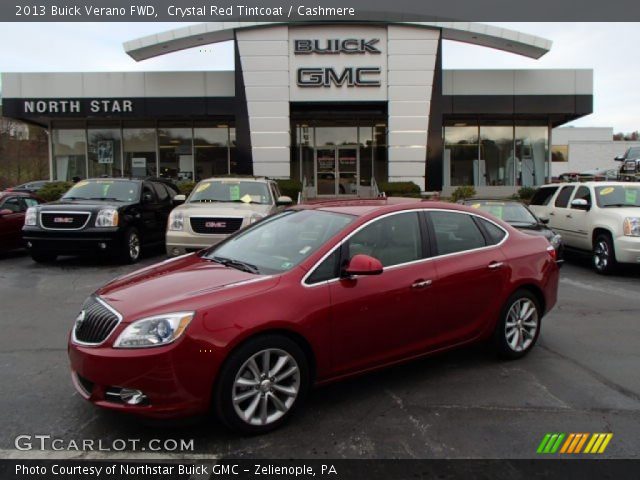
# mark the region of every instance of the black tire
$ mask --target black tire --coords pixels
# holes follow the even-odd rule
[[[138,231],[135,227],[130,227],[125,233],[117,255],[121,263],[130,264],[138,262],[141,256],[142,247],[142,243],[140,235]],[[137,244],[137,248],[134,248],[133,244]]]
[[[506,359],[517,359],[526,355],[535,345],[540,333],[543,313],[539,301],[533,293],[525,289],[520,289],[513,293],[509,298],[502,309],[500,318],[494,333],[494,345],[499,356]],[[535,308],[535,312],[529,316],[528,311],[524,316],[526,321],[522,322],[522,308],[526,304],[531,308]],[[530,326],[535,320],[535,330]]]
[[[213,404],[216,415],[222,423],[231,429],[246,434],[261,434],[276,429],[289,419],[304,400],[309,387],[309,362],[304,352],[296,342],[284,336],[269,334],[251,339],[232,352],[223,365],[214,389]],[[283,388],[290,388],[298,380],[297,394],[293,397],[274,390],[262,391],[270,387],[266,384],[269,379],[255,380],[260,383],[256,386],[237,387],[235,380],[248,377],[241,375],[249,369],[248,363],[258,353],[258,361],[263,358],[265,349],[270,351],[270,364],[272,371],[280,358],[274,352],[285,352],[292,360],[282,366],[275,378],[280,377],[297,365],[297,374],[290,375],[280,382],[275,381],[274,385]],[[255,410],[258,415],[264,401],[273,419],[264,424],[251,423],[261,419],[251,417],[249,422],[241,417],[239,411],[249,407],[253,401],[258,402]],[[276,408],[273,396],[286,402],[292,401],[284,412]],[[250,395],[246,399],[235,404],[233,398],[234,394],[239,396]],[[262,364],[257,364],[260,373]],[[286,382],[291,382],[287,387]],[[248,381],[254,381],[249,377]]]
[[[30,254],[32,259],[37,263],[41,263],[41,264],[54,262],[57,258],[58,255],[54,253],[46,252],[35,251],[31,251]]]
[[[616,258],[614,246],[610,234],[602,233],[597,235],[593,243],[593,251],[592,258],[593,266],[596,272],[603,275],[608,275],[613,274],[617,270],[618,264]]]

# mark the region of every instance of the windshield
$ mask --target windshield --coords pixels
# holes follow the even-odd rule
[[[625,157],[627,159],[639,159],[640,157],[640,147],[634,147],[629,149]]]
[[[625,185],[605,186],[599,186],[595,188],[597,204],[600,208],[623,207],[640,207],[640,186],[630,184],[629,186]]]
[[[215,202],[239,202],[259,204],[271,204],[272,202],[267,183],[262,182],[230,180],[203,180],[195,188],[186,203]]]
[[[508,223],[519,224],[525,224],[530,225],[539,223],[538,221],[526,207],[517,203],[495,202],[479,202],[471,204],[471,206],[490,214]]]
[[[295,210],[281,213],[261,222],[224,242],[206,251],[202,257],[205,258],[256,273],[267,274],[281,273],[290,270],[315,252],[328,240],[353,221],[356,217],[349,215],[311,210]]]
[[[79,199],[85,200],[89,199],[94,200],[109,200],[123,202],[133,202],[139,200],[139,182],[115,180],[86,180],[78,182],[61,198],[70,200]]]

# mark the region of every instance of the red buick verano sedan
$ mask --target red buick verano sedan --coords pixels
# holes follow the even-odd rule
[[[153,417],[172,417],[203,413],[212,408],[227,426],[254,434],[273,429],[287,419],[299,405],[310,387],[474,342],[492,340],[501,356],[518,359],[532,349],[540,333],[542,317],[557,303],[558,273],[554,250],[544,238],[527,235],[494,218],[465,206],[431,202],[381,200],[321,203],[296,207],[261,221],[207,250],[172,259],[111,281],[86,300],[72,330],[68,346],[73,380],[81,396],[102,407]]]

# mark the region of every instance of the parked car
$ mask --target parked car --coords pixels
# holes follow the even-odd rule
[[[124,262],[133,263],[139,260],[142,247],[158,244],[164,245],[167,219],[173,206],[173,197],[179,192],[176,186],[162,179],[98,178],[79,181],[58,201],[29,208],[26,214],[23,235],[33,259],[37,262],[52,262],[60,254],[73,255],[88,253],[101,253],[114,256]]]
[[[22,236],[22,229],[27,209],[43,203],[43,200],[31,193],[19,192],[6,192],[0,192],[0,252],[24,247]]]
[[[492,339],[498,352],[508,358],[520,358],[532,349],[540,333],[542,318],[556,303],[559,276],[553,247],[543,238],[525,234],[498,219],[462,205],[399,199],[325,202],[296,206],[251,225],[210,249],[164,261],[107,283],[86,300],[70,333],[68,349],[74,385],[81,396],[101,407],[151,417],[177,417],[214,411],[226,425],[244,432],[262,433],[278,426],[295,411],[312,385],[323,384],[459,346]]]
[[[558,234],[548,226],[549,218],[539,218],[525,205],[517,201],[485,199],[467,199],[462,203],[476,209],[479,209],[500,219],[508,223],[515,228],[525,233],[541,236],[547,239],[556,251],[556,255],[558,262],[562,262],[564,246],[563,248],[562,236]]]
[[[619,169],[619,180],[624,181],[640,181],[640,147],[632,147],[627,149],[623,155],[614,158],[615,161],[621,162]]]
[[[167,227],[166,248],[168,256],[177,256],[209,247],[223,240],[236,231],[251,224],[292,204],[292,198],[281,195],[277,183],[273,180],[263,177],[226,177],[222,178],[209,178],[198,183],[187,199],[181,195],[174,197],[176,202],[186,201],[172,211]]]
[[[591,253],[595,270],[599,273],[606,274],[614,273],[618,263],[640,264],[640,184],[617,182],[587,182],[583,183],[546,185],[539,188],[532,198],[530,207],[537,216],[550,218],[549,226],[562,235],[565,247]]]
[[[9,192],[19,192],[36,193],[43,187],[47,184],[52,182],[45,180],[40,180],[38,181],[34,181],[8,188],[4,191]]]

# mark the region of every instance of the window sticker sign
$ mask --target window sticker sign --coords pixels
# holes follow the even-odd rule
[[[235,201],[240,200],[240,186],[238,185],[231,185],[229,188],[230,196],[230,200]]]
[[[205,182],[198,185],[198,187],[196,189],[196,193],[200,193],[203,191],[207,190],[210,186],[211,185],[209,182]]]
[[[630,189],[629,188],[625,189],[625,203],[630,204],[636,204],[637,198],[637,194],[638,190],[634,189]]]

